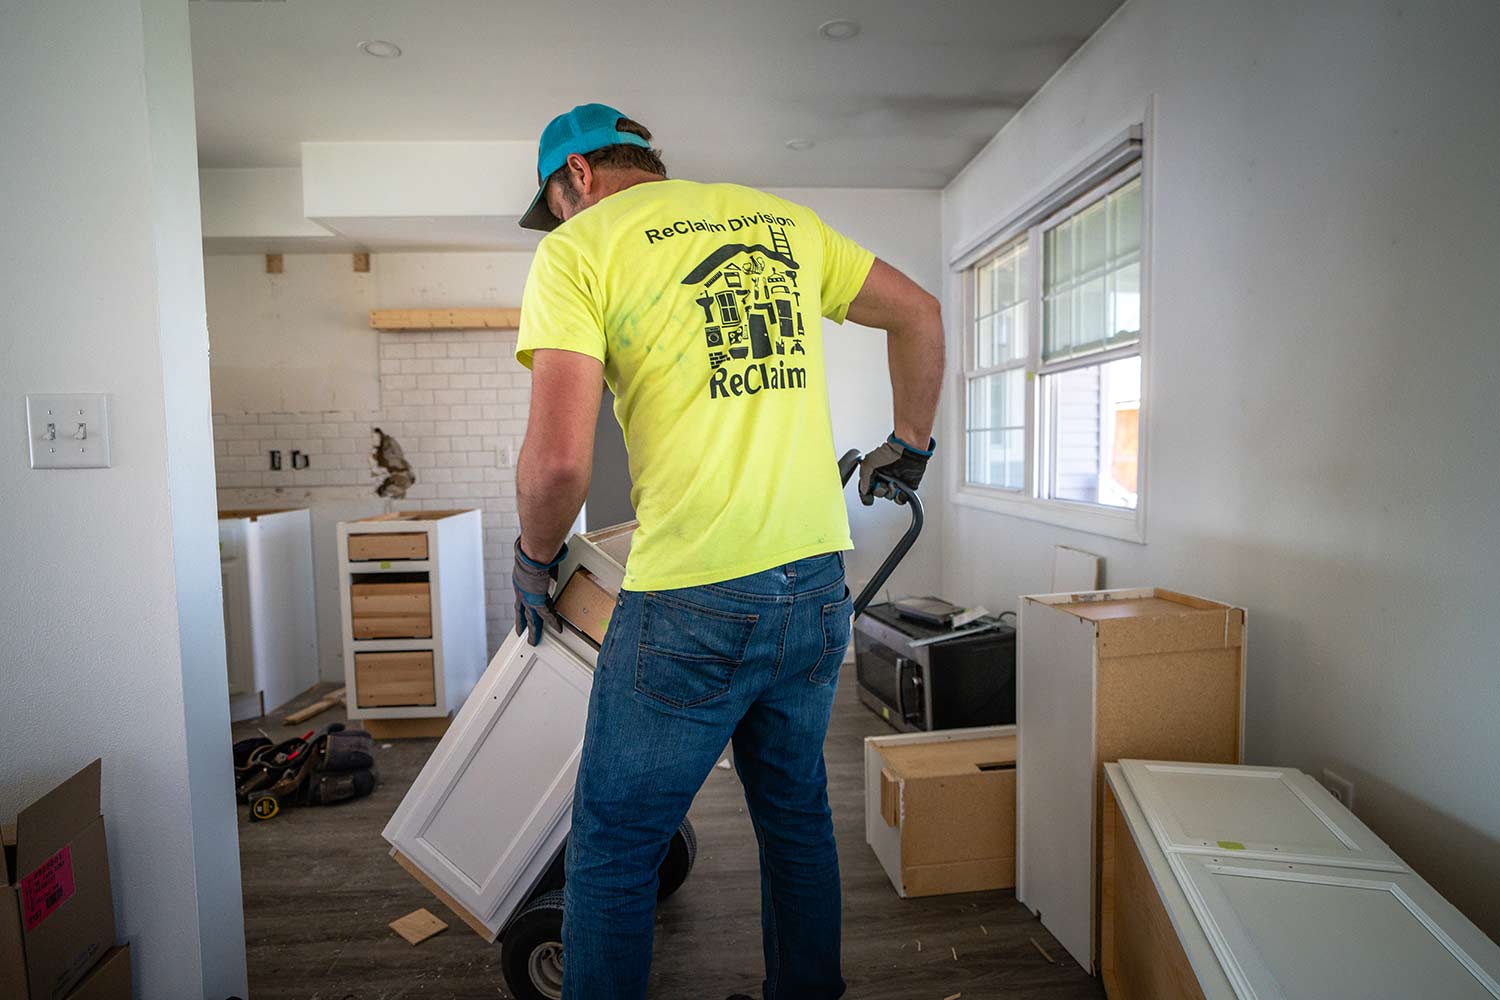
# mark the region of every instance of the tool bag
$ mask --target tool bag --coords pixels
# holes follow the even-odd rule
[[[236,786],[251,807],[251,821],[268,820],[279,814],[284,804],[327,805],[365,796],[373,792],[377,779],[374,764],[372,735],[363,730],[349,730],[341,723],[333,723],[318,733],[272,745],[260,745],[246,750],[245,778]]]

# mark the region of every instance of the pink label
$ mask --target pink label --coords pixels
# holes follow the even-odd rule
[[[21,887],[24,926],[27,931],[31,931],[73,895],[75,888],[70,846],[65,846],[22,880]]]

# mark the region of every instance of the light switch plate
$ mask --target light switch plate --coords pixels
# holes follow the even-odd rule
[[[62,395],[28,395],[26,399],[30,462],[32,469],[63,468],[105,468],[111,465],[107,397],[103,394],[66,394]]]

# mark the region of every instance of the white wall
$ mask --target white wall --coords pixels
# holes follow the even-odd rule
[[[301,254],[285,256],[283,274],[266,274],[263,254],[205,256],[204,269],[207,292],[213,404],[217,412],[290,412],[316,410],[375,410],[379,404],[377,334],[368,328],[368,316],[384,276],[379,268],[367,273],[354,273],[350,254]]]
[[[827,222],[902,271],[933,294],[940,294],[943,274],[938,226],[939,192],[909,190],[805,188],[773,190],[775,194],[811,207]],[[883,442],[894,426],[884,333],[849,323],[840,326],[824,321],[828,379],[835,445],[842,452],[854,447],[865,453]],[[933,501],[938,496],[947,454],[958,454],[938,429],[939,447],[923,483],[928,523],[919,540],[886,585],[893,596],[938,593],[944,505]],[[853,483],[845,491],[855,548],[847,563],[851,589],[857,591],[874,572],[911,521],[906,509],[884,501],[868,508],[859,503]]]
[[[245,973],[214,514],[190,67],[186,8],[173,0],[56,1],[5,5],[0,22],[0,187],[8,218],[0,231],[0,316],[5,362],[0,368],[0,505],[8,570],[0,579],[5,646],[0,654],[0,815],[6,816],[98,755],[104,762],[104,799],[119,936],[131,940],[136,995],[175,998],[244,994]],[[105,470],[34,471],[27,468],[23,393],[101,391],[110,395],[113,467]]]
[[[948,253],[974,240],[1155,102],[1151,216],[1154,239],[1149,355],[1147,544],[1138,546],[963,507],[951,507],[944,530],[943,590],[997,607],[1048,587],[1051,545],[1064,541],[1106,555],[1109,585],[1159,584],[1240,603],[1250,608],[1248,758],[1320,772],[1329,765],[1356,783],[1356,811],[1492,936],[1500,933],[1500,803],[1492,780],[1500,749],[1495,572],[1500,565],[1500,439],[1493,418],[1500,368],[1500,288],[1492,272],[1500,254],[1500,106],[1500,8],[1489,2],[1204,4],[1188,0],[1130,0],[943,193],[943,246]],[[959,431],[960,393],[945,402],[950,438]],[[957,316],[958,281],[948,280],[950,316]]]

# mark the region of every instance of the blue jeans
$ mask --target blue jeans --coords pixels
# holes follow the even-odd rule
[[[840,667],[850,637],[851,609],[841,553],[814,557],[723,583],[659,592],[623,592],[614,611],[595,673],[567,848],[564,928],[565,1000],[640,1000],[647,996],[659,867],[694,797],[729,741],[759,846],[766,1000],[833,1000],[845,992],[840,970],[841,901],[839,872],[822,752]]]

